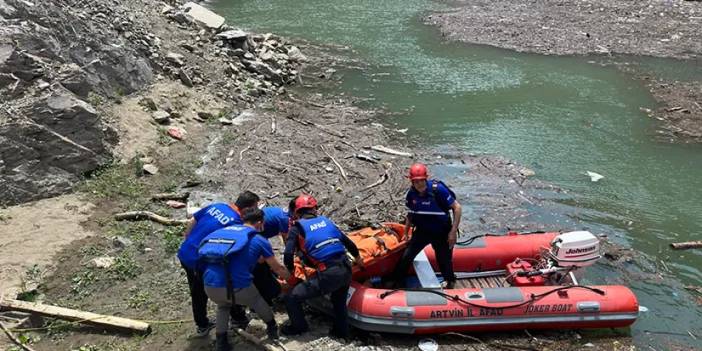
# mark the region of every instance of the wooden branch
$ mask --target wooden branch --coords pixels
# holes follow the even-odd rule
[[[372,157],[367,155],[361,154],[355,154],[351,156],[354,157],[358,159],[372,163],[377,163],[378,161]]]
[[[11,341],[12,341],[22,349],[25,351],[34,351],[34,349],[25,344],[24,344],[11,332],[6,328],[4,324],[0,322],[0,329],[2,329]]]
[[[243,159],[243,153],[252,147],[250,146],[252,145],[248,145],[248,146],[240,151],[239,159],[240,163]]]
[[[370,147],[370,149],[380,152],[381,152],[397,156],[409,157],[413,157],[413,154],[396,150],[386,147],[382,145],[375,145]]]
[[[303,185],[297,187],[289,190],[285,192],[286,195],[294,192],[304,188],[308,186],[310,182],[306,181],[303,184]]]
[[[179,200],[184,201],[188,199],[191,193],[187,192],[183,192],[185,193],[160,193],[152,195],[151,199],[155,201],[162,200]]]
[[[312,126],[319,129],[324,132],[329,134],[340,138],[344,138],[345,136],[344,134],[333,130],[330,130],[323,126],[312,122],[301,120],[296,118],[291,115],[288,115],[287,118],[306,126]]]
[[[322,108],[326,108],[326,106],[316,103],[309,101],[303,101],[294,97],[290,95],[288,95],[288,98],[293,101],[296,102],[301,103],[308,104],[315,107]]]
[[[379,180],[373,183],[368,185],[361,190],[364,191],[373,188],[382,184],[388,180],[389,178],[389,171],[390,167],[387,167],[385,170],[384,174],[382,174]]]
[[[695,248],[702,248],[702,241],[689,241],[691,242],[687,242],[671,243],[670,245],[673,249],[678,250],[690,249]]]
[[[148,333],[151,329],[149,324],[141,321],[134,320],[118,317],[103,315],[71,309],[43,304],[9,299],[0,300],[0,308],[32,313],[44,316],[52,317],[97,326],[133,332]]]
[[[338,161],[330,154],[327,152],[323,146],[324,145],[320,145],[320,149],[329,157],[330,157],[333,162],[339,170],[343,179],[347,182],[348,182],[348,178],[345,171]]]
[[[247,332],[240,328],[235,328],[234,331],[236,333],[251,343],[252,343],[267,351],[280,351],[269,344],[264,343],[261,339]]]
[[[150,220],[164,225],[175,226],[189,223],[187,219],[182,220],[176,219],[172,219],[158,215],[152,212],[148,211],[128,211],[130,212],[119,213],[114,216],[115,220],[119,221],[128,220]]]

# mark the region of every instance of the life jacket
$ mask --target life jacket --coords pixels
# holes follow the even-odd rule
[[[222,265],[226,276],[227,286],[227,294],[228,298],[232,298],[233,286],[229,264],[231,258],[236,254],[243,251],[248,247],[249,240],[258,233],[255,229],[244,225],[234,225],[216,231],[204,238],[200,244],[198,251],[199,265],[214,264]]]
[[[327,267],[326,262],[330,259],[342,256],[345,252],[345,248],[340,238],[342,234],[333,222],[329,219],[323,216],[319,216],[309,219],[297,219],[297,226],[302,230],[302,235],[298,235],[298,246],[306,258],[315,265],[318,271],[324,271]]]

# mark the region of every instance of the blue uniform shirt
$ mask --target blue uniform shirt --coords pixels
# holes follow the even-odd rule
[[[252,272],[257,262],[260,257],[268,258],[273,256],[273,250],[271,245],[268,240],[260,235],[254,235],[250,240],[246,247],[239,252],[232,255],[229,264],[229,269],[232,279],[232,285],[234,289],[249,287],[252,283],[253,277]],[[209,264],[205,267],[203,279],[205,286],[212,287],[226,287],[226,278],[224,269],[221,265],[215,264]]]
[[[191,269],[195,269],[197,264],[198,256],[197,252],[201,241],[208,235],[213,232],[224,227],[236,224],[243,224],[239,213],[227,203],[214,203],[196,212],[193,216],[196,221],[195,225],[188,236],[181,245],[177,254],[178,257],[184,266]]]
[[[287,233],[289,229],[289,218],[288,210],[278,207],[265,207],[261,210],[264,212],[264,229],[261,235],[268,239],[275,236],[279,235],[279,233]]]
[[[455,201],[448,188],[438,181],[431,180],[427,180],[427,191],[422,195],[412,187],[408,192],[406,198],[406,206],[408,209],[408,213],[412,222],[419,230],[431,232],[436,232],[445,230],[451,219],[448,213],[444,211],[444,208],[449,208]],[[432,187],[436,182],[436,188]]]

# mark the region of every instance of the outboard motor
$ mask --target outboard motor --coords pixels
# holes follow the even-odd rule
[[[601,256],[599,239],[588,231],[575,231],[561,234],[553,239],[549,249],[544,252],[541,259],[533,264],[519,258],[507,265],[508,279],[512,285],[520,286],[562,284],[568,275],[572,284],[577,284],[575,277],[571,274],[574,270],[594,264]]]
[[[589,266],[595,263],[601,256],[599,239],[591,233],[587,231],[575,231],[562,234],[556,237],[551,243],[551,248],[548,254],[551,262],[553,266],[564,268],[577,268]]]

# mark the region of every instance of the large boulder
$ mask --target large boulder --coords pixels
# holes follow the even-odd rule
[[[193,2],[188,2],[181,7],[185,13],[192,17],[195,21],[208,28],[213,29],[218,29],[224,24],[225,20],[223,17],[215,13],[200,5]]]
[[[242,59],[242,62],[247,70],[253,73],[258,73],[264,75],[268,79],[275,84],[280,85],[284,83],[282,76],[282,72],[279,70],[275,70],[265,63],[260,61],[254,60],[248,60]]]
[[[0,47],[0,72],[5,73],[11,73],[15,76],[25,81],[31,81],[36,78],[40,77],[45,73],[40,58],[29,53],[17,51],[5,45],[4,47]]]
[[[93,170],[110,159],[109,142],[114,140],[114,132],[104,125],[94,109],[88,104],[66,91],[59,91],[46,96],[36,103],[0,121],[0,205],[10,205],[60,194],[69,190],[77,184],[83,174]]]

